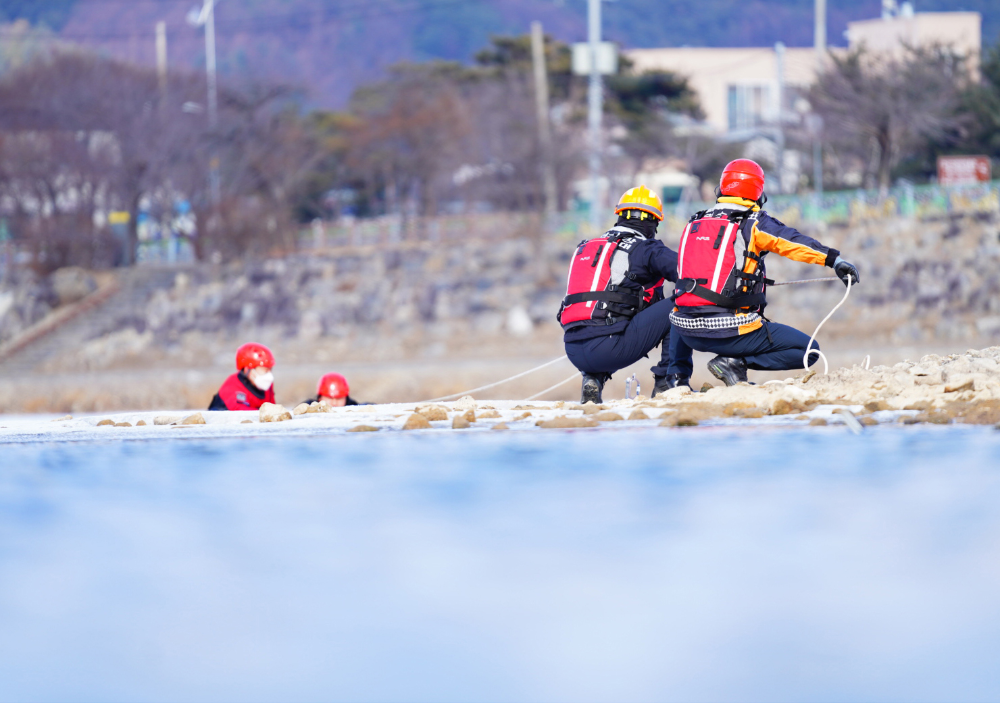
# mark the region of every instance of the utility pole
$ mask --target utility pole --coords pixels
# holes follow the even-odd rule
[[[210,129],[214,130],[217,126],[218,116],[215,37],[214,18],[214,5],[216,0],[203,0],[203,5],[200,11],[194,10],[188,14],[188,22],[195,26],[204,26],[205,30],[207,86],[207,110]],[[210,193],[213,204],[217,206],[220,202],[219,165],[218,157],[213,154],[210,158],[210,169],[209,173],[210,187]]]
[[[600,213],[598,209],[602,206],[598,185],[601,167],[601,134],[603,103],[602,82],[598,64],[598,54],[601,37],[601,0],[588,0],[588,42],[590,46],[590,70],[588,90],[588,121],[590,149],[589,160],[589,170],[590,190],[589,219],[592,230],[596,231],[600,224]]]
[[[776,139],[778,187],[780,193],[784,193],[784,184],[783,180],[784,164],[785,140],[783,121],[784,121],[784,108],[785,74],[784,68],[785,52],[785,45],[781,42],[776,42],[775,47],[777,95],[777,107],[776,120],[777,124]]]
[[[541,23],[535,20],[531,25],[531,43],[539,142],[541,153],[541,177],[543,189],[545,216],[548,224],[557,208],[557,197],[551,134],[547,68],[544,49],[544,37]]]
[[[817,77],[822,73],[826,66],[827,34],[826,0],[815,0],[814,11],[814,47],[816,55],[816,73]],[[812,122],[813,150],[813,179],[816,198],[817,213],[822,206],[823,186],[823,154],[821,138],[822,128],[822,119],[817,114]]]
[[[157,69],[160,98],[160,104],[161,110],[166,108],[167,88],[167,46],[166,23],[163,21],[158,21],[155,26],[156,30],[156,51]]]

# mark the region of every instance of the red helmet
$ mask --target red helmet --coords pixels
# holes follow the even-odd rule
[[[239,371],[260,367],[273,368],[275,364],[275,359],[273,354],[266,346],[255,343],[248,343],[239,347],[236,356],[236,364]]]
[[[342,398],[349,396],[349,386],[345,377],[340,374],[334,373],[328,373],[320,379],[317,390],[317,396],[323,396],[331,398]]]
[[[722,173],[720,181],[720,193],[724,196],[734,196],[754,201],[758,201],[763,193],[765,178],[763,170],[756,162],[748,159],[736,159],[727,164]]]

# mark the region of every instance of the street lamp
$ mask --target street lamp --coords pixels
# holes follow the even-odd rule
[[[194,7],[187,14],[188,23],[196,27],[205,26],[206,60],[207,88],[208,88],[207,105],[208,119],[210,128],[214,130],[217,125],[217,93],[214,7],[216,0],[204,0],[201,8]],[[220,190],[218,168],[218,158],[213,154],[210,160],[210,190],[213,204],[218,205],[220,198]]]

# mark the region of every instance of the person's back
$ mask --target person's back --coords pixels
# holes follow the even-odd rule
[[[669,306],[659,304],[663,299],[662,287],[665,280],[675,281],[677,254],[655,238],[662,215],[662,205],[658,197],[642,185],[623,194],[615,211],[618,216],[616,225],[604,234],[579,244],[571,261],[566,293],[557,317],[564,330],[564,343],[569,360],[583,373],[582,402],[601,402],[603,386],[613,373],[643,358],[649,351],[670,337]],[[690,373],[676,367],[676,360],[684,363],[685,353],[671,354],[668,344],[663,344],[661,363],[652,368],[655,379],[654,394],[679,383],[686,383]]]
[[[809,337],[797,330],[765,319],[767,277],[765,259],[768,253],[775,253],[791,260],[832,267],[846,284],[847,276],[859,281],[858,271],[853,265],[841,259],[839,251],[827,246],[770,216],[761,208],[765,201],[763,171],[753,160],[737,159],[726,166],[720,180],[719,196],[714,207],[693,216],[683,232],[679,250],[676,306],[670,320],[685,344],[693,349],[718,354],[707,364],[711,373],[728,385],[747,380],[746,369],[787,370],[802,368]]]

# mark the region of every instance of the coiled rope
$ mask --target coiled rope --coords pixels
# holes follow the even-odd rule
[[[809,365],[808,361],[810,354],[815,354],[824,362],[824,374],[829,374],[829,368],[828,362],[824,354],[818,349],[811,348],[821,328],[846,301],[850,294],[853,280],[853,276],[848,275],[846,290],[843,297],[823,319],[819,324],[810,339],[803,357],[803,367],[808,369]],[[824,280],[840,280],[836,277],[822,279],[808,279],[801,281],[788,282],[785,284],[794,283],[801,283]]]

